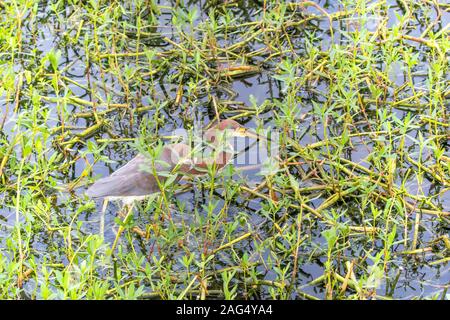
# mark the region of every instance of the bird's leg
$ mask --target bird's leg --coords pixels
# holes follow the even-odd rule
[[[109,200],[106,197],[103,201],[101,213],[100,220],[99,232],[102,239],[104,239],[104,235],[105,219],[105,215]]]
[[[125,229],[123,225],[120,225],[117,232],[116,237],[112,246],[111,251],[112,252],[114,252],[115,248],[116,247],[120,236]],[[134,202],[130,203],[132,204],[126,204],[125,203],[124,208],[127,208],[126,214],[123,220],[123,223],[125,223],[128,219],[130,215],[133,211],[134,206]],[[119,214],[120,216],[120,213]]]

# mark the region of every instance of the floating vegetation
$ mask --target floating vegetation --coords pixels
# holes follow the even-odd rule
[[[438,0],[406,1],[200,1],[6,0],[0,2],[0,299],[448,299],[450,247],[450,83],[448,62],[450,5]],[[141,202],[127,213],[118,202],[109,204],[102,224],[102,202],[90,199],[85,193],[88,186],[122,166],[140,152],[152,153],[175,139],[175,130],[209,126],[218,119],[232,119],[260,134],[270,132],[278,135],[278,156],[243,167],[236,160],[221,170],[210,166],[203,176],[186,177],[180,182],[161,185],[162,191]]]

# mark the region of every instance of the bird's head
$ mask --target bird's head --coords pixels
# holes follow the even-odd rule
[[[236,121],[231,119],[226,119],[218,122],[206,131],[205,138],[208,142],[214,143],[218,141],[217,136],[226,134],[229,138],[236,137],[248,137],[258,139],[259,137],[257,134],[251,131],[240,124]]]

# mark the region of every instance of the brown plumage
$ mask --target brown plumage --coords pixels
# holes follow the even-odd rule
[[[200,161],[196,161],[191,154],[191,149],[188,145],[181,143],[164,146],[158,161],[154,161],[155,170],[157,174],[157,178],[153,173],[152,162],[146,155],[139,154],[122,167],[107,177],[101,179],[94,183],[86,192],[89,197],[96,198],[128,198],[135,200],[160,191],[156,178],[162,184],[164,183],[168,174],[177,174],[175,182],[180,180],[182,174],[190,174],[197,175],[204,174],[206,169],[210,164],[215,163],[220,168],[226,165],[234,153],[229,151],[219,151],[215,159],[207,159]],[[213,145],[218,144],[217,134],[225,130],[229,130],[237,136],[246,136],[247,130],[234,120],[227,119],[219,122],[205,132],[205,140]],[[173,169],[178,165],[177,171]]]
[[[86,192],[88,196],[92,198],[113,197],[139,197],[155,193],[160,191],[156,178],[153,173],[152,162],[150,158],[142,154],[138,155],[109,176],[101,179],[94,183]],[[156,172],[160,174],[170,174],[178,163],[173,160],[177,159],[181,159],[189,156],[189,147],[184,144],[181,143],[164,146],[159,159],[154,164]],[[187,163],[179,166],[179,172],[189,171],[190,167]],[[163,175],[157,175],[159,182],[163,184],[167,178]],[[176,181],[180,180],[181,176],[177,175]]]

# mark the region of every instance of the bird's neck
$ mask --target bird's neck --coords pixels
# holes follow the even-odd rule
[[[220,169],[224,167],[231,159],[233,155],[233,153],[224,151],[219,151],[215,158],[216,159],[208,158],[197,161],[194,161],[193,166],[193,167],[190,171],[191,174],[198,174],[205,173],[207,172],[209,167],[214,166],[215,166],[216,169]]]

